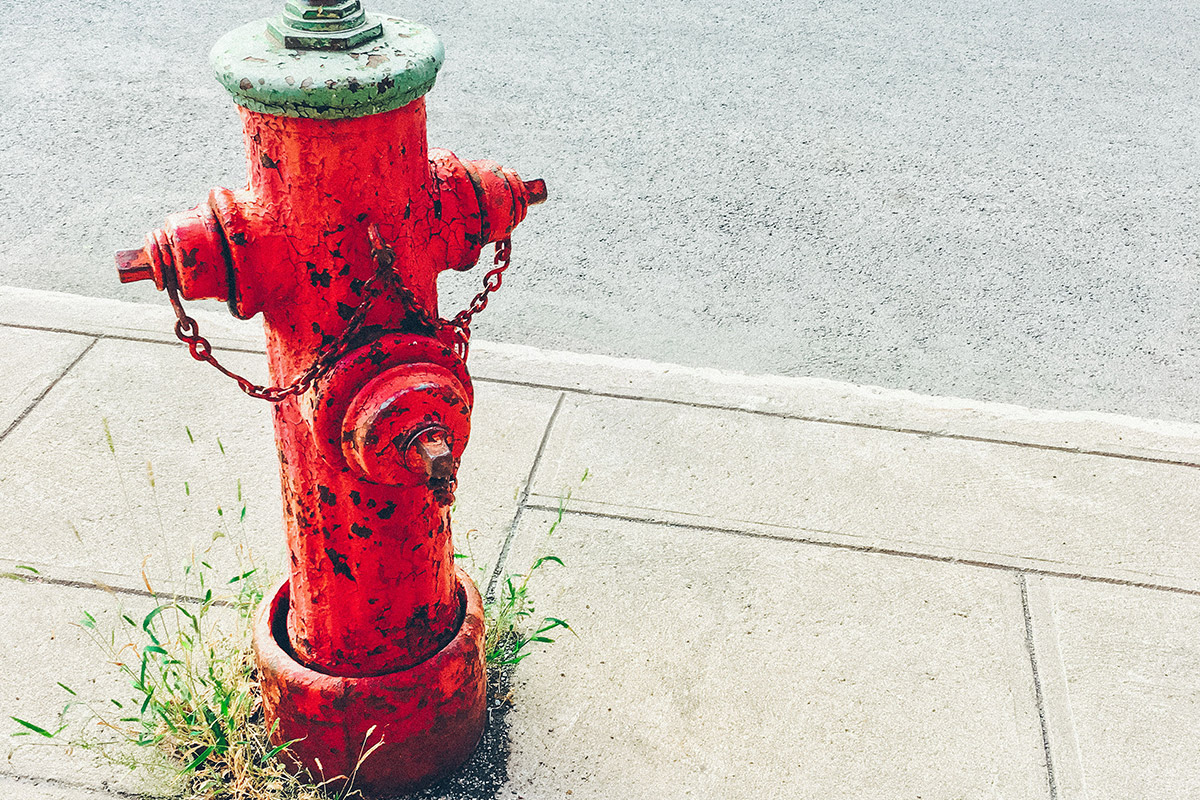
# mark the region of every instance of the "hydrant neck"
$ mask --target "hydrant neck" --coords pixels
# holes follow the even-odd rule
[[[362,300],[364,288],[375,272],[367,230],[374,223],[397,256],[391,268],[419,305],[432,315],[437,314],[436,277],[441,265],[435,265],[430,249],[415,245],[415,238],[428,239],[428,222],[435,214],[426,140],[424,102],[421,97],[403,107],[373,116],[323,120],[282,116],[241,109],[250,176],[250,193],[261,212],[254,229],[260,238],[247,242],[257,264],[271,264],[271,269],[252,281],[260,295],[257,305],[264,313],[271,353],[273,380],[288,382],[306,368],[328,337],[339,335]],[[396,296],[378,297],[368,323],[399,326],[406,317]],[[306,318],[303,325],[295,324],[299,314]]]
[[[399,109],[368,117],[330,120],[277,116],[240,108],[249,173],[249,185],[253,195],[272,210],[278,221],[290,227],[325,226],[322,232],[336,232],[339,225],[360,231],[359,242],[365,249],[367,220],[382,223],[414,214],[413,204],[427,199],[428,157],[424,100],[420,98]]]

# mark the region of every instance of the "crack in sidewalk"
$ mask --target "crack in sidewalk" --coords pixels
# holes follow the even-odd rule
[[[485,599],[490,602],[495,600],[495,594],[523,513],[528,506],[531,490],[554,426],[566,397],[565,392],[560,392],[558,399],[548,421],[519,499],[516,510],[508,528],[502,547],[485,591]]]
[[[1032,674],[1036,706],[1039,722],[1050,796],[1050,800],[1058,800],[1059,796],[1054,758],[1052,752],[1045,700],[1034,640],[1033,620],[1029,602],[1027,579],[1025,572],[1019,572],[1018,577],[1025,632],[1025,643],[1029,658]]]
[[[93,337],[76,358],[69,363],[27,406],[0,434],[0,443],[4,440],[34,409],[58,384],[97,344],[101,337]]]

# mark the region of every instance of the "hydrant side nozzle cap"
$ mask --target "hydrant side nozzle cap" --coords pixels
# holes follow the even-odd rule
[[[152,263],[144,248],[133,250],[124,250],[116,252],[115,259],[120,283],[130,283],[145,280],[152,280],[154,276]]]
[[[320,119],[356,118],[395,110],[425,95],[432,87],[444,58],[444,48],[439,38],[427,27],[400,19],[367,14],[368,19],[381,25],[382,35],[345,50],[289,49],[268,30],[273,20],[262,19],[237,28],[220,38],[209,55],[216,77],[232,95],[235,103],[252,111],[280,116]]]
[[[537,205],[545,202],[548,196],[546,182],[540,178],[527,181],[522,181],[528,197],[528,206]]]

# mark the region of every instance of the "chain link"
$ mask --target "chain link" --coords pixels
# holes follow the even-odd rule
[[[322,345],[311,365],[292,382],[284,386],[260,386],[222,365],[214,355],[209,341],[200,334],[197,322],[185,312],[177,286],[174,281],[166,282],[165,288],[177,318],[174,334],[187,345],[192,358],[205,362],[235,381],[243,392],[252,397],[278,403],[290,396],[302,394],[328,372],[351,349],[354,338],[360,331],[375,300],[389,287],[398,297],[406,313],[435,335],[447,329],[455,336],[457,353],[464,361],[468,355],[471,320],[487,307],[489,296],[501,287],[503,274],[509,266],[511,257],[511,241],[507,239],[495,243],[494,268],[485,275],[483,289],[473,298],[468,307],[449,320],[430,314],[417,300],[411,289],[405,286],[394,269],[395,250],[381,238],[377,225],[372,224],[368,230],[372,258],[376,266],[375,273],[363,287],[363,296],[341,335]]]
[[[457,314],[448,324],[461,331],[468,341],[470,336],[470,324],[473,317],[487,307],[489,295],[501,288],[504,271],[508,268],[511,256],[511,241],[506,239],[496,243],[494,262],[497,266],[486,274],[484,280],[484,288],[472,300],[467,308]]]

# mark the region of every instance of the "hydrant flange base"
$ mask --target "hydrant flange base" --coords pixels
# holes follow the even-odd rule
[[[400,792],[430,783],[461,765],[478,745],[486,720],[486,679],[483,604],[479,592],[465,572],[456,568],[463,610],[462,621],[455,638],[429,659],[408,669],[371,677],[332,676],[303,666],[289,653],[286,624],[290,583],[285,580],[264,602],[254,626],[254,649],[259,668],[263,703],[267,718],[277,721],[272,733],[273,744],[293,742],[282,755],[293,770],[319,781],[354,774],[354,787],[367,792]],[[360,764],[360,756],[382,741]]]

